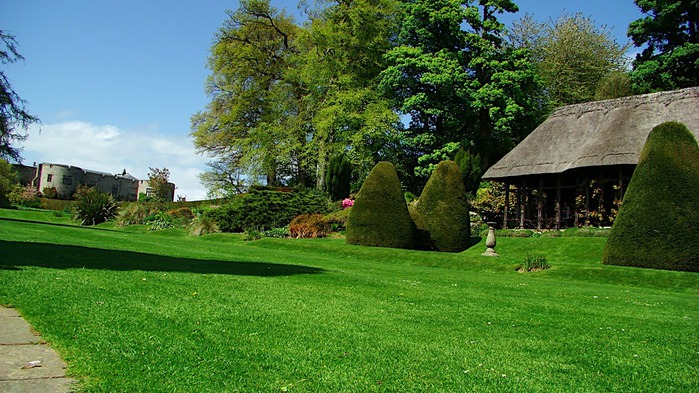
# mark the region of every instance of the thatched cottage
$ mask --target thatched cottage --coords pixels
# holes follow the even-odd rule
[[[667,121],[677,121],[685,124],[699,141],[699,87],[566,106],[558,109],[515,148],[486,171],[482,178],[505,183],[506,205],[515,207],[505,211],[503,219],[510,227],[533,228],[562,228],[586,224],[609,225],[613,214],[622,199],[627,184],[638,161],[640,152],[652,127]],[[662,212],[658,212],[658,218],[662,220]]]

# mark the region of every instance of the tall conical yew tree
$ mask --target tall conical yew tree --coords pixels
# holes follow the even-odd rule
[[[657,126],[650,133],[641,153],[639,161],[630,182],[604,251],[603,262],[607,264],[699,272],[699,177],[699,144],[685,125],[675,122],[668,122]]]
[[[430,236],[432,246],[439,251],[458,252],[465,250],[468,246],[470,235],[470,227],[468,203],[466,190],[457,164],[453,161],[443,161],[437,165],[429,179],[416,205],[416,209]]]
[[[346,225],[346,242],[352,244],[372,246],[399,248],[413,248],[415,228],[408,211],[398,177],[394,166],[388,162],[380,162],[372,170],[364,182],[355,200]]]

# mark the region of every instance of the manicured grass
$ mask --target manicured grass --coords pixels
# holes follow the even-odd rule
[[[79,380],[84,391],[261,392],[439,392],[456,391],[503,392],[697,391],[699,370],[699,274],[601,265],[605,238],[500,238],[496,248],[502,258],[480,257],[485,248],[482,242],[458,254],[349,246],[341,240],[319,239],[308,240],[270,239],[245,243],[240,235],[216,234],[194,239],[181,230],[147,232],[138,227],[116,231],[108,225],[82,229],[48,213],[0,210],[0,304],[16,307],[69,363],[69,374]],[[514,271],[528,252],[545,255],[552,269],[527,274]]]

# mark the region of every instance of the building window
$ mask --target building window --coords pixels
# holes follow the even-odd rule
[[[146,190],[146,195],[149,196],[155,196],[155,194],[153,188],[148,187]]]
[[[116,184],[112,186],[112,195],[116,196],[118,193],[119,189],[118,184],[117,186]]]
[[[47,182],[52,182],[53,178],[53,174],[48,174],[47,177]]]
[[[66,176],[64,175],[62,179],[62,184],[65,185],[72,185],[72,176]]]

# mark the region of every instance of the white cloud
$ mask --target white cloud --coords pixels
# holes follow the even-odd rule
[[[155,132],[152,127],[138,130],[125,130],[113,125],[97,125],[80,121],[71,121],[31,127],[29,136],[25,143],[23,154],[26,163],[39,162],[50,162],[77,166],[81,168],[113,173],[119,173],[124,169],[139,179],[146,179],[150,167],[162,168],[167,167],[171,172],[170,180],[177,185],[176,194],[186,196],[188,200],[198,200],[206,198],[206,191],[199,181],[198,174],[204,171],[207,158],[196,154],[192,141],[188,136],[173,136]]]

